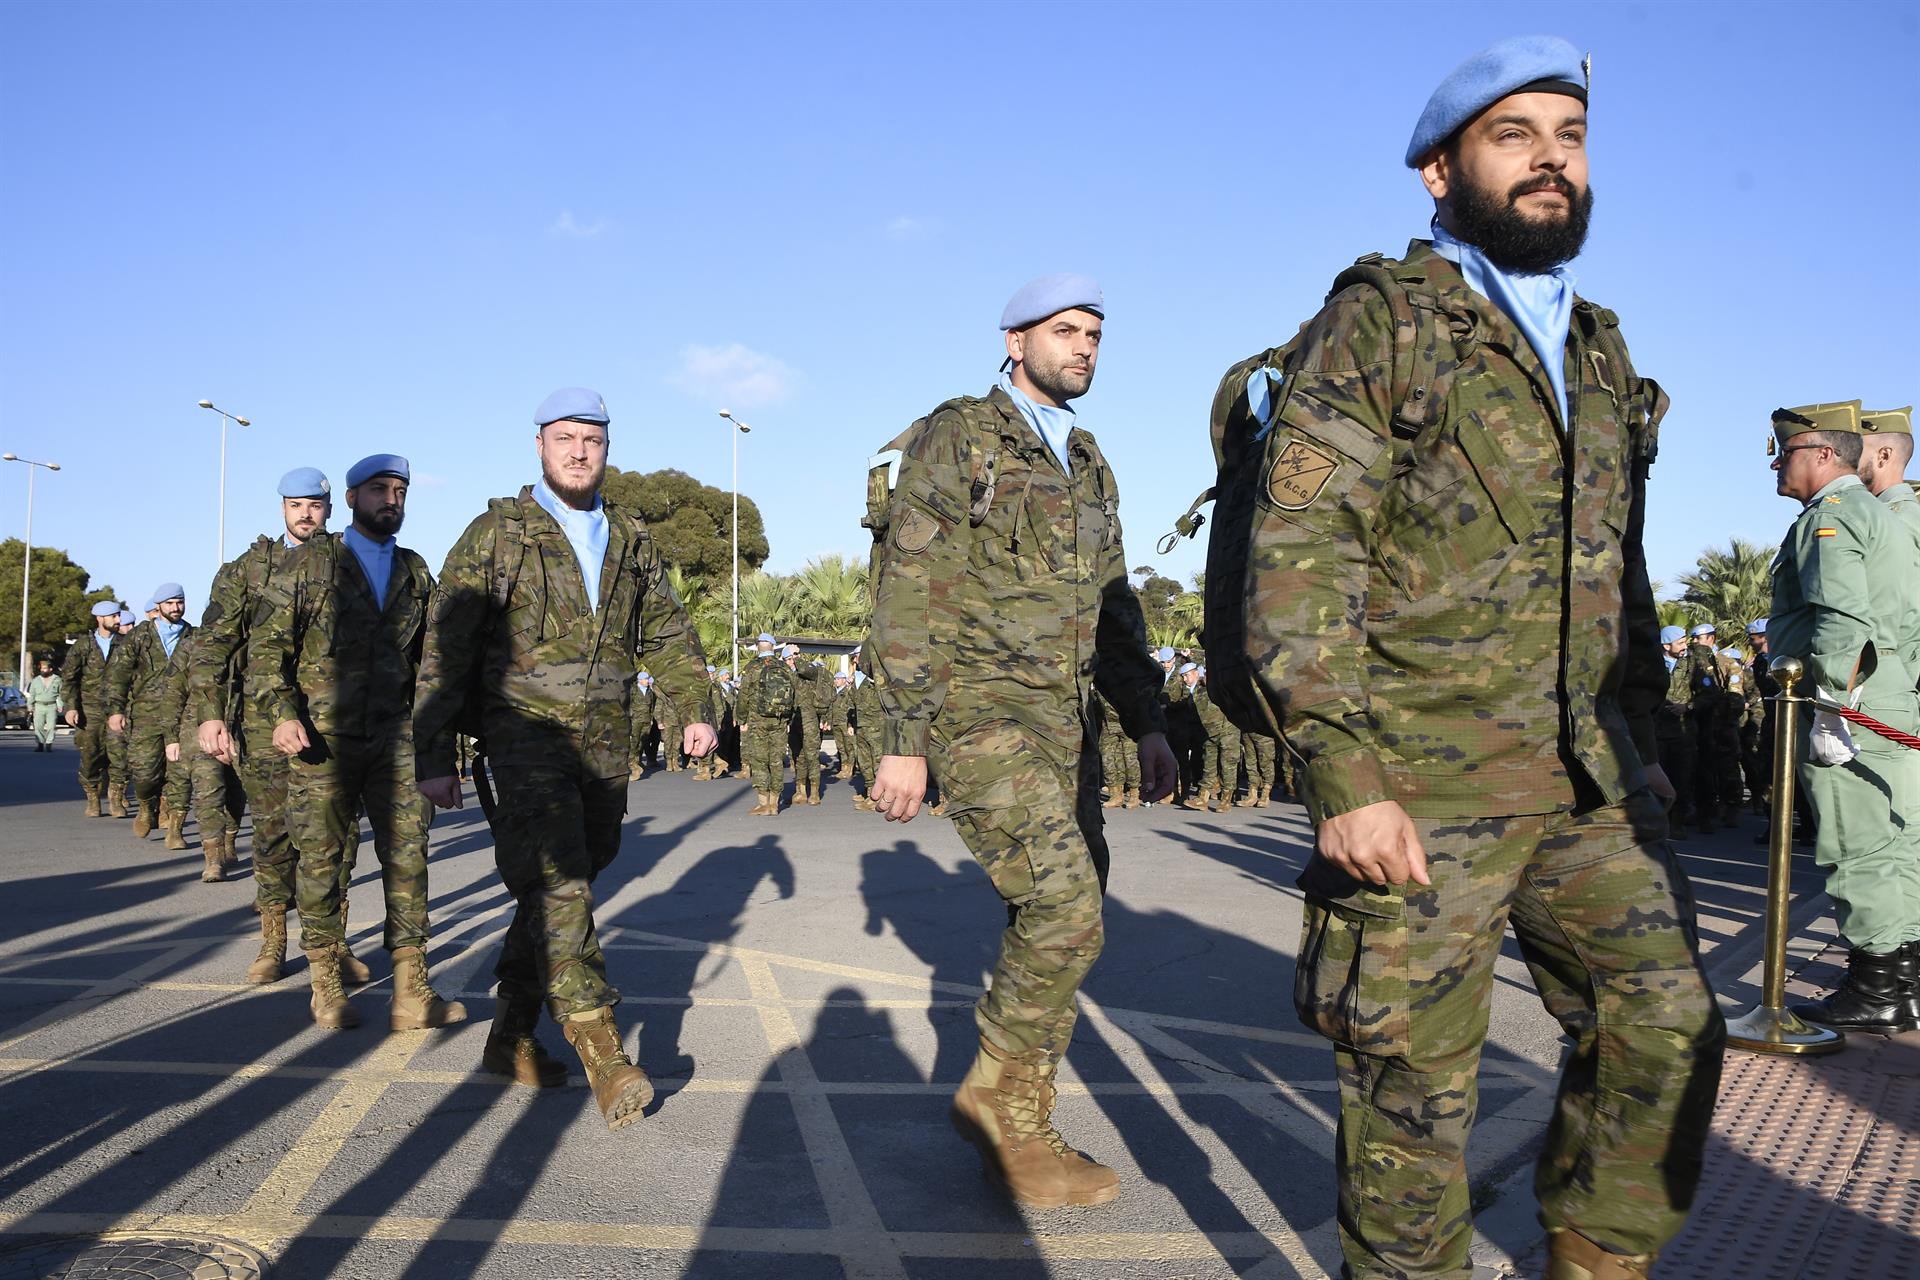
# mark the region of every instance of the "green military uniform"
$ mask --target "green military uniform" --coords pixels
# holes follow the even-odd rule
[[[1230,806],[1238,785],[1240,762],[1239,732],[1226,715],[1213,701],[1205,686],[1192,689],[1192,701],[1205,734],[1201,780],[1202,803],[1223,811]]]
[[[631,761],[629,771],[630,778],[639,778],[647,765],[646,748],[655,727],[656,695],[649,681],[636,683],[631,695],[630,724],[630,747]]]
[[[1100,729],[1100,752],[1103,782],[1108,795],[1105,807],[1136,807],[1140,802],[1141,778],[1138,755],[1127,736],[1118,714],[1104,696],[1095,691]]]
[[[1275,756],[1277,745],[1276,740],[1266,734],[1247,731],[1240,734],[1241,757],[1248,777],[1249,794],[1243,803],[1248,807],[1268,807],[1275,780]]]
[[[1743,786],[1741,730],[1747,719],[1744,674],[1739,666],[1710,643],[1691,643],[1685,663],[1689,682],[1689,715],[1694,745],[1694,816],[1704,830],[1710,830],[1715,819],[1730,827],[1741,805]]]
[[[1843,704],[1858,696],[1856,708],[1902,732],[1913,733],[1920,718],[1920,699],[1909,660],[1920,637],[1920,575],[1915,575],[1913,537],[1855,475],[1834,479],[1808,498],[1774,561],[1768,635],[1772,653],[1800,658],[1807,666],[1803,692],[1820,688]],[[1800,775],[1818,819],[1814,859],[1826,872],[1838,926],[1857,954],[1886,955],[1920,939],[1920,841],[1912,817],[1920,812],[1920,754],[1856,726],[1850,732],[1859,755],[1845,764],[1822,763],[1803,752]],[[1780,411],[1775,428],[1783,443],[1810,430],[1858,432],[1858,403],[1854,402]]]
[[[27,684],[26,694],[32,718],[32,726],[38,746],[45,751],[51,749],[59,717],[62,698],[62,682],[60,676],[35,674]]]
[[[1646,478],[1666,397],[1634,374],[1610,314],[1576,297],[1562,360],[1572,424],[1527,337],[1426,242],[1414,241],[1404,262],[1376,261],[1412,304],[1404,326],[1383,290],[1365,282],[1342,288],[1304,330],[1284,374],[1270,377],[1258,359],[1239,366],[1219,394],[1247,404],[1249,375],[1275,394],[1251,536],[1245,646],[1302,767],[1304,798],[1315,825],[1370,804],[1396,800],[1409,815],[1427,856],[1432,886],[1363,884],[1317,855],[1300,880],[1307,899],[1294,1000],[1303,1022],[1335,1042],[1340,1101],[1337,1166],[1343,1254],[1353,1276],[1466,1276],[1472,1228],[1465,1160],[1500,939],[1511,922],[1543,1001],[1573,1042],[1535,1183],[1544,1221],[1624,1254],[1650,1253],[1679,1229],[1697,1183],[1725,1030],[1698,956],[1689,890],[1641,765],[1656,758],[1653,711],[1668,687],[1641,544]],[[1411,367],[1424,349],[1433,380],[1401,397],[1383,371]]]
[[[305,727],[311,746],[290,761],[287,800],[303,946],[309,953],[344,946],[343,873],[355,848],[362,808],[369,819],[382,876],[386,913],[384,944],[389,951],[425,947],[429,937],[427,856],[432,807],[417,789],[414,737],[410,715],[433,581],[422,557],[397,545],[384,599],[376,600],[368,576],[342,535],[318,533],[292,553],[255,612],[246,669],[260,680],[273,725],[296,720]]]
[[[197,732],[198,722],[189,712],[189,686],[193,652],[204,640],[205,632],[197,627],[179,641],[172,666],[157,703],[158,720],[173,729],[167,743],[178,745],[179,759],[168,766],[167,792],[171,811],[167,834],[170,847],[185,847],[180,835],[189,791],[192,796],[208,867],[202,878],[216,879],[220,868],[234,862],[234,847],[243,801],[240,782],[234,770],[199,749]],[[218,850],[217,860],[210,852]]]
[[[1668,682],[1665,697],[1656,710],[1655,740],[1657,760],[1677,795],[1668,814],[1674,833],[1680,834],[1682,825],[1695,814],[1694,764],[1696,755],[1694,725],[1688,714],[1692,697],[1692,666],[1689,660],[1669,657]],[[1703,823],[1703,829],[1712,829]]]
[[[192,725],[217,720],[227,724],[236,748],[237,771],[252,818],[252,852],[256,909],[264,919],[285,913],[293,905],[295,853],[288,831],[287,790],[291,767],[289,758],[272,746],[274,679],[266,671],[248,671],[248,649],[255,618],[278,585],[292,551],[284,536],[262,535],[215,574],[196,644],[189,657],[185,716]]]
[[[158,620],[149,619],[136,626],[109,683],[109,711],[126,718],[129,768],[136,804],[140,810],[139,834],[157,823],[155,816],[163,791],[170,811],[184,814],[192,766],[169,768],[165,755],[166,744],[179,741],[178,700],[167,695],[176,674],[184,676],[191,649],[188,642],[195,628],[183,622],[169,652]],[[203,831],[203,844],[216,849],[219,840],[209,841]],[[163,707],[171,705],[175,714],[170,718],[163,713]],[[216,838],[224,833],[224,824],[215,828]]]
[[[1092,436],[1075,426],[1068,440],[1071,474],[1022,417],[1004,389],[983,398],[949,400],[908,434],[895,485],[870,479],[870,518],[887,536],[876,544],[871,641],[865,649],[882,712],[880,754],[927,757],[959,833],[1012,911],[996,968],[976,1013],[982,1036],[1009,1058],[1052,1064],[1065,1053],[1076,1016],[1074,994],[1102,948],[1101,903],[1107,871],[1090,705],[1096,678],[1134,740],[1164,728],[1155,696],[1161,674],[1145,653],[1144,621],[1126,575],[1114,477]],[[998,478],[983,494],[975,486],[988,471]]]
[[[1178,775],[1172,801],[1184,804],[1188,798],[1200,789],[1204,765],[1205,735],[1190,690],[1180,675],[1176,664],[1175,673],[1165,679],[1159,697],[1171,748],[1175,755]]]
[[[858,764],[866,789],[870,791],[881,753],[881,737],[884,716],[877,688],[869,671],[856,669],[851,694],[854,735]]]
[[[660,748],[665,758],[665,767],[668,772],[682,771],[684,729],[687,722],[679,704],[671,693],[655,681],[655,712],[660,735]],[[697,693],[689,693],[684,696],[697,698]]]
[[[790,721],[798,702],[796,678],[782,660],[767,651],[745,663],[737,703],[741,726],[743,761],[762,800],[756,811],[775,812],[783,788]]]
[[[851,683],[841,684],[836,682],[830,691],[826,711],[828,730],[835,744],[835,774],[844,781],[851,781],[856,769],[856,758],[852,743],[853,735],[851,711]]]
[[[453,730],[465,722],[483,730],[502,803],[494,817],[497,866],[516,907],[496,968],[502,1019],[530,1030],[543,1000],[556,1020],[618,1003],[594,930],[592,882],[619,852],[631,743],[630,702],[640,664],[653,673],[671,767],[677,767],[681,728],[677,707],[698,708],[706,685],[704,657],[643,520],[611,503],[603,503],[608,531],[597,611],[589,602],[577,556],[557,522],[535,499],[530,485],[513,499],[497,499],[467,527],[448,555],[433,601],[413,713],[423,779],[451,777]]]
[[[822,724],[830,689],[823,666],[797,661],[791,669],[795,677],[795,731],[792,742],[797,798],[816,804],[820,801]]]
[[[1916,486],[1896,480],[1878,495],[1898,523],[1907,530],[1915,545],[1913,562],[1916,574],[1920,574],[1920,496],[1916,496]],[[1912,439],[1911,410],[1909,406],[1890,410],[1862,410],[1862,431],[1868,435],[1902,435]],[[1909,668],[1920,675],[1920,648],[1906,656]]]
[[[110,803],[112,817],[124,816],[128,775],[128,755],[125,735],[109,730],[112,676],[116,663],[124,659],[125,637],[115,634],[109,637],[107,649],[103,654],[95,632],[71,645],[61,672],[61,714],[78,711],[80,720],[73,737],[79,752],[79,780],[88,801],[89,813],[97,813],[103,799]]]

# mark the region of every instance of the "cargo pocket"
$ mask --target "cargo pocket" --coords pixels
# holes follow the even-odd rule
[[[1410,1054],[1410,994],[1408,976],[1408,930],[1400,891],[1356,883],[1351,891],[1333,898],[1308,890],[1305,903],[1302,939],[1296,969],[1294,998],[1297,1014],[1306,1026],[1345,1048],[1376,1057],[1402,1057]]]
[[[1486,566],[1529,539],[1539,527],[1539,514],[1514,482],[1501,449],[1478,421],[1468,416],[1454,427],[1449,438],[1396,486],[1403,492],[1382,500],[1381,554],[1385,571],[1409,600],[1419,600],[1441,585],[1483,572]]]

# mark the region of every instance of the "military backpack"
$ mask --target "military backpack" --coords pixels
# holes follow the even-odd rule
[[[761,662],[755,686],[754,712],[756,716],[783,720],[791,717],[797,706],[793,674],[782,661]]]

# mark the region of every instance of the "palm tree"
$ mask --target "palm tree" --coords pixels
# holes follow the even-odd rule
[[[1727,640],[1744,633],[1748,621],[1766,615],[1771,605],[1771,552],[1763,547],[1735,537],[1727,549],[1710,548],[1703,552],[1694,571],[1679,575],[1684,591],[1680,600],[1697,607],[1704,620],[1712,621]]]
[[[841,554],[818,556],[790,578],[792,605],[791,628],[804,634],[852,640],[860,638],[867,630],[871,608],[866,566],[848,562]]]

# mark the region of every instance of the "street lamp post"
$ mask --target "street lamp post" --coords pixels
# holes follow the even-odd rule
[[[216,564],[225,564],[224,520],[225,508],[225,487],[227,444],[227,426],[230,421],[242,427],[251,425],[247,417],[229,414],[213,405],[209,399],[200,399],[197,406],[216,412],[222,418],[218,514],[218,542]]]
[[[0,456],[0,460],[22,463],[29,466],[29,481],[26,512],[26,536],[24,546],[18,681],[23,691],[29,682],[28,657],[28,611],[30,591],[30,574],[32,543],[32,523],[35,468],[43,467],[51,471],[61,470],[59,463],[30,460],[9,452]]]
[[[732,645],[727,667],[731,670],[737,670],[739,663],[739,556],[738,552],[739,512],[738,460],[739,436],[750,432],[750,426],[732,415],[728,409],[721,409],[718,414],[738,429],[731,434],[733,446],[732,460]]]

